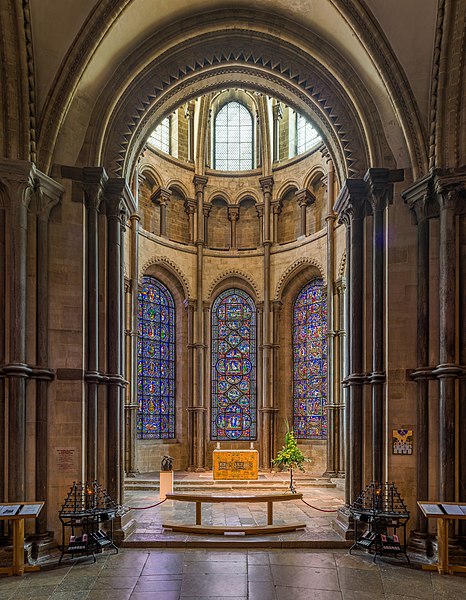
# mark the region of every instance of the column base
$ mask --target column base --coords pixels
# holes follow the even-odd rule
[[[322,477],[326,477],[330,478],[337,477],[337,472],[335,471],[325,471],[322,475]]]
[[[124,540],[130,536],[136,529],[136,521],[133,517],[133,511],[131,510],[122,516],[116,517],[113,523],[113,539],[116,545],[118,545]]]
[[[343,506],[338,509],[336,517],[332,521],[332,528],[341,536],[346,540],[354,540],[354,520],[347,506]]]
[[[195,467],[193,472],[202,473],[207,471],[207,469],[203,467]]]
[[[130,471],[125,473],[125,478],[135,478],[138,474],[139,476],[139,471],[137,470],[133,470],[135,471]]]
[[[410,538],[408,542],[408,550],[412,553],[424,558],[429,558],[433,557],[434,553],[433,544],[433,540],[432,536],[428,533],[416,531],[413,531]]]

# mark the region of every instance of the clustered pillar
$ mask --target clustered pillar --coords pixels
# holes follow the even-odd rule
[[[48,386],[54,375],[48,363],[48,311],[49,307],[48,286],[49,259],[48,254],[50,210],[62,200],[63,187],[41,172],[31,162],[5,159],[0,161],[0,319],[0,354],[2,379],[0,389],[0,426],[7,434],[1,438],[0,501],[21,502],[26,501],[26,437],[35,434],[36,446],[34,459],[34,493],[37,500],[46,500],[48,483],[47,445],[48,427]],[[36,383],[36,411],[35,432],[30,430],[26,420],[26,386],[32,378]],[[36,258],[34,276],[35,292],[27,286],[31,279],[26,272],[28,242],[36,240]],[[36,531],[40,538],[47,537],[47,508],[45,506],[36,522]],[[32,314],[35,322],[35,348],[27,348],[26,332],[32,329],[27,317]],[[28,304],[35,296],[35,313],[28,311]],[[35,356],[35,364],[27,362],[27,355]],[[5,458],[8,464],[8,478],[5,483]],[[8,412],[8,424],[4,422]],[[4,378],[9,383],[5,387]]]
[[[417,383],[417,435],[418,439],[417,466],[417,497],[422,500],[428,498],[433,485],[437,486],[436,499],[443,501],[465,501],[466,466],[465,461],[466,444],[464,433],[466,423],[465,354],[465,313],[466,259],[465,254],[466,170],[454,172],[444,172],[435,169],[403,192],[403,197],[415,216],[417,227],[417,265],[418,269],[417,304],[417,367],[413,370],[412,377]],[[429,379],[438,380],[438,426],[436,431],[429,431]],[[429,224],[433,220],[439,220],[438,258],[439,288],[432,290],[430,273],[435,264],[431,249],[433,244],[432,229]],[[421,549],[427,549],[428,522],[418,510],[416,531],[413,537],[413,544]],[[431,339],[430,343],[438,349],[439,365],[429,365],[429,351],[434,349],[429,346],[429,322],[438,320],[439,328],[438,340]],[[438,437],[438,468],[434,467],[429,451],[429,441],[434,434]],[[428,299],[438,294],[438,315],[434,311]],[[460,523],[460,532],[465,533],[465,526]],[[455,324],[459,322],[458,337]]]
[[[340,336],[347,339],[346,350],[340,346],[339,357],[342,363],[346,365],[344,384],[347,391],[344,442],[346,449],[346,478],[345,503],[353,502],[369,479],[384,481],[387,475],[384,471],[384,410],[385,368],[384,333],[386,280],[384,276],[386,256],[385,223],[385,211],[392,199],[394,182],[402,180],[402,172],[385,169],[369,169],[363,179],[349,179],[341,191],[335,205],[340,221],[346,225],[347,247],[346,251],[348,295],[346,335],[339,322]],[[367,237],[371,244],[372,266],[372,320],[369,330],[372,334],[372,363],[370,373],[365,363],[364,329],[366,274],[364,267],[364,258],[366,246],[365,218],[372,215],[372,234]],[[365,440],[365,433],[363,429],[363,412],[364,386],[368,382],[372,389],[372,425],[369,440]],[[364,467],[364,449],[368,441],[372,450],[370,474]],[[340,299],[344,291],[344,283],[340,282]]]

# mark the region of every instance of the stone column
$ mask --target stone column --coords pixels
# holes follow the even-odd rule
[[[463,198],[463,205],[460,210],[459,223],[460,270],[459,279],[459,342],[460,354],[459,358],[463,371],[459,384],[459,431],[463,433],[459,437],[459,500],[464,503],[466,500],[466,394],[466,205]],[[466,519],[460,522],[460,535],[466,537]]]
[[[345,416],[344,390],[342,387],[342,382],[345,376],[346,334],[345,312],[346,300],[346,280],[342,276],[336,283],[337,294],[335,297],[335,304],[334,308],[335,316],[335,364],[334,368],[335,382],[334,389],[336,410],[338,410],[338,445],[337,468],[337,477],[345,477],[345,462],[346,442],[344,421]]]
[[[129,353],[129,359],[127,367],[127,377],[130,382],[125,405],[126,415],[125,423],[127,423],[125,439],[126,449],[126,457],[125,471],[127,475],[133,477],[138,471],[136,465],[136,430],[138,399],[138,310],[139,276],[139,231],[140,215],[135,213],[130,216],[130,274],[128,315]]]
[[[107,397],[107,489],[110,495],[117,503],[121,503],[121,490],[123,467],[121,460],[123,431],[122,416],[122,396],[124,380],[122,374],[121,353],[123,332],[121,328],[122,318],[122,286],[123,286],[121,265],[122,259],[122,222],[126,221],[124,198],[126,183],[120,179],[110,179],[107,184],[105,192],[107,223],[107,269],[108,273],[107,290],[108,301],[107,308],[107,364],[108,374]]]
[[[205,240],[204,195],[204,190],[208,180],[207,177],[195,175],[193,180],[195,187],[197,206],[197,237],[196,242],[197,250],[196,289],[196,303],[194,327],[194,340],[196,380],[197,385],[194,391],[193,407],[192,411],[194,419],[194,462],[193,466],[195,471],[205,471],[205,448],[206,428],[205,417],[206,413],[204,381],[205,357],[203,298],[203,251]]]
[[[272,204],[273,219],[272,240],[273,243],[276,244],[278,243],[278,222],[279,216],[281,212],[282,207],[280,201],[274,201]]]
[[[279,161],[279,148],[280,144],[279,127],[279,120],[281,120],[283,116],[283,110],[280,102],[278,102],[272,107],[273,115],[273,155],[272,159],[274,163]]]
[[[8,502],[23,501],[26,497],[25,476],[26,419],[26,380],[32,371],[26,362],[27,255],[27,243],[28,207],[34,188],[35,169],[31,162],[21,161],[0,160],[0,181],[5,187],[8,204],[6,230],[8,263],[5,270],[9,279],[9,363],[4,366],[4,373],[8,380],[8,478],[7,488]]]
[[[336,404],[335,391],[335,338],[334,291],[335,269],[335,252],[334,231],[336,215],[332,209],[335,201],[334,186],[334,172],[332,160],[328,157],[327,164],[327,211],[326,222],[327,244],[327,462],[326,475],[332,477],[336,476],[338,469],[338,450],[339,440],[338,436],[339,422],[339,409]],[[303,194],[297,198],[304,206],[304,215],[301,213],[301,221],[304,217],[304,235],[306,220],[306,207],[308,203],[307,195]]]
[[[458,199],[459,188],[451,185],[437,177],[435,185],[439,206],[440,230],[440,253],[439,257],[440,277],[439,301],[440,307],[440,342],[439,355],[440,363],[433,372],[439,379],[439,499],[443,501],[455,501],[455,481],[456,477],[455,466],[455,430],[456,426],[455,403],[455,380],[462,371],[456,363],[456,337],[455,333],[456,297],[456,248],[455,212]]]
[[[346,466],[346,493],[347,501],[353,502],[359,494],[363,486],[363,439],[362,416],[363,385],[365,381],[365,375],[363,371],[363,303],[364,299],[363,286],[364,282],[363,267],[364,232],[363,228],[367,193],[364,181],[356,179],[349,179],[341,190],[335,206],[340,218],[347,226],[347,235],[349,235],[349,319],[351,323],[351,329],[349,339],[349,374],[346,379],[349,390],[349,401],[347,441],[349,449],[349,460]]]
[[[100,380],[99,363],[99,217],[104,188],[107,180],[107,176],[103,168],[95,167],[83,168],[83,181],[84,199],[87,212],[86,242],[87,270],[87,371],[85,375],[87,391],[85,467],[87,480],[91,481],[98,478],[97,468],[98,464],[97,452],[98,436],[98,384]]]
[[[193,101],[189,101],[187,105],[185,111],[185,116],[188,121],[188,162],[193,163],[195,154],[194,146],[195,134],[194,136],[195,120],[194,122],[195,105]]]
[[[259,245],[263,245],[263,222],[264,208],[263,204],[257,204],[256,206],[256,210],[258,218],[259,224]]]
[[[64,188],[44,174],[36,172],[37,186],[35,195],[36,223],[36,245],[37,249],[36,260],[36,361],[38,374],[36,382],[36,463],[35,500],[47,501],[48,491],[48,424],[48,392],[49,382],[54,377],[49,365],[48,344],[49,322],[48,318],[49,302],[49,291],[48,280],[49,260],[48,256],[49,244],[49,219],[52,208],[59,203],[64,192]],[[43,508],[35,522],[37,534],[43,535],[47,534],[47,503]]]
[[[273,370],[272,375],[273,397],[273,405],[278,413],[279,408],[280,392],[279,386],[280,380],[280,314],[283,304],[280,300],[275,300],[272,302],[273,320]],[[274,432],[272,441],[274,445],[271,449],[272,458],[274,458],[277,450],[275,446],[276,432]],[[278,426],[274,423],[275,428]]]
[[[151,200],[155,203],[159,203],[160,207],[160,237],[168,237],[167,228],[167,208],[171,198],[172,193],[168,188],[159,187],[153,195]]]
[[[228,218],[231,224],[230,242],[230,246],[233,250],[237,248],[237,236],[236,232],[237,228],[237,222],[239,218],[239,206],[228,206]]]
[[[204,247],[208,245],[209,241],[208,236],[208,221],[210,213],[212,206],[210,203],[204,203],[203,208],[203,219],[204,241]]]
[[[6,297],[6,283],[5,278],[6,266],[5,262],[6,258],[5,237],[6,237],[5,224],[5,204],[1,202],[0,197],[0,431],[5,432],[5,381],[3,373],[3,369],[5,364],[5,319]],[[0,503],[6,501],[5,492],[5,458],[7,454],[6,440],[3,435],[0,441]],[[0,522],[0,537],[3,535],[4,521]]]
[[[430,175],[419,181],[402,193],[403,198],[413,212],[416,220],[417,228],[417,366],[411,376],[416,382],[417,390],[417,498],[421,499],[429,497],[429,379],[432,375],[431,370],[428,366],[429,356],[429,230],[428,209],[432,198],[431,179]],[[428,520],[418,507],[416,529],[413,537],[416,541],[416,547],[426,550],[425,544],[428,534]]]
[[[184,304],[187,314],[187,352],[188,356],[187,373],[187,399],[188,421],[188,471],[193,471],[195,462],[195,430],[196,420],[195,409],[194,370],[194,353],[195,349],[194,340],[194,320],[195,302],[191,299],[185,299]]]
[[[260,437],[260,455],[261,469],[271,469],[272,454],[274,443],[273,437],[275,410],[273,403],[272,374],[273,365],[272,360],[272,339],[271,316],[270,287],[270,249],[271,245],[270,224],[270,214],[273,177],[263,177],[259,179],[264,199],[263,237],[264,259],[264,280],[263,321],[263,346],[262,357],[263,361],[262,380],[262,399],[260,411],[261,416],[259,433]]]
[[[369,379],[372,390],[372,480],[382,482],[383,478],[383,464],[384,448],[383,444],[384,428],[383,405],[385,380],[384,329],[385,279],[384,275],[385,257],[384,211],[392,197],[393,187],[389,182],[390,171],[386,169],[369,169],[364,178],[368,186],[368,197],[372,210],[373,222],[372,243],[372,372]]]
[[[190,244],[194,243],[195,237],[195,224],[194,217],[196,208],[196,204],[195,200],[187,199],[184,204],[185,212],[187,213],[188,217],[189,242]]]
[[[306,212],[307,206],[313,203],[315,199],[310,193],[307,189],[303,189],[296,192],[295,195],[298,205],[300,209],[300,224],[299,237],[303,237],[307,235],[306,224]]]

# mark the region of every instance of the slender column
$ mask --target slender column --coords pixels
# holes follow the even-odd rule
[[[272,241],[275,244],[279,243],[278,242],[278,222],[279,216],[281,212],[281,205],[280,201],[276,201],[272,203],[273,220]]]
[[[3,376],[3,368],[5,364],[5,310],[6,306],[5,263],[6,256],[5,247],[5,205],[0,203],[0,371],[0,432],[5,432],[5,380]],[[7,454],[6,439],[2,434],[0,441],[0,502],[6,501],[5,492],[5,459]],[[3,536],[4,520],[0,524],[0,536]]]
[[[161,187],[160,186],[152,196],[152,202],[160,204],[160,237],[168,237],[167,228],[167,208],[171,198],[172,192],[168,189]]]
[[[337,281],[337,293],[334,310],[336,322],[335,329],[336,333],[335,348],[335,366],[334,370],[335,378],[335,384],[334,388],[335,398],[335,403],[338,408],[338,421],[339,425],[338,432],[338,450],[337,473],[338,477],[344,477],[346,468],[345,463],[346,444],[345,414],[344,390],[342,383],[346,373],[345,369],[346,363],[346,325],[345,321],[346,309],[346,279],[343,277]]]
[[[194,148],[194,138],[195,140],[194,132],[194,128],[195,124],[194,120],[195,106],[194,102],[190,101],[186,106],[185,115],[188,121],[188,162],[194,162],[194,157],[195,153]]]
[[[0,178],[5,187],[8,198],[7,223],[6,227],[9,262],[6,268],[9,278],[9,364],[5,365],[4,372],[8,380],[8,502],[24,500],[26,491],[25,484],[26,411],[26,380],[31,370],[26,364],[26,335],[27,259],[27,219],[28,207],[34,187],[35,170],[31,163],[20,161],[0,161]]]
[[[273,404],[272,375],[272,355],[270,285],[270,249],[271,245],[270,226],[270,212],[273,177],[264,177],[259,180],[262,188],[264,201],[264,225],[263,229],[264,267],[263,336],[263,344],[262,399],[260,412],[261,416],[260,443],[261,450],[260,457],[262,469],[270,469],[272,457],[271,453],[274,443],[272,439],[274,428],[274,416],[275,408]]]
[[[372,251],[372,370],[370,378],[372,397],[372,481],[383,481],[383,433],[384,429],[383,408],[384,386],[386,377],[384,366],[384,273],[385,251],[384,218],[384,212],[392,194],[392,186],[388,180],[390,173],[389,169],[369,169],[365,176],[365,180],[368,184],[369,198],[373,214]]]
[[[333,207],[335,201],[334,190],[334,172],[332,160],[327,159],[327,214],[326,218],[327,248],[327,421],[327,464],[326,475],[334,477],[337,473],[339,412],[336,404],[334,379],[335,359],[334,293],[335,267],[334,229],[336,217]],[[301,197],[300,202],[305,204],[304,212],[301,216],[302,224],[304,221],[304,233],[305,235],[307,196],[305,200]]]
[[[122,337],[121,325],[122,321],[122,270],[121,266],[122,258],[122,220],[125,221],[125,207],[124,202],[125,184],[124,180],[115,179],[108,182],[105,192],[107,220],[107,249],[108,287],[107,326],[108,341],[107,348],[107,360],[108,376],[107,401],[107,489],[111,497],[119,503],[121,499],[122,453],[122,389],[123,383],[121,357]]]
[[[195,302],[190,299],[185,299],[184,304],[187,314],[187,351],[188,355],[187,374],[187,396],[188,418],[188,470],[193,472],[195,461],[195,442],[194,444],[196,419],[194,412],[195,407],[194,394],[194,352],[195,348],[194,341],[194,318]]]
[[[306,210],[308,205],[312,204],[315,200],[314,198],[307,189],[303,189],[296,192],[295,195],[298,205],[300,209],[300,224],[299,237],[307,236],[306,225]]]
[[[230,245],[232,249],[237,249],[237,222],[239,218],[239,206],[228,206],[228,218],[231,224]]]
[[[212,205],[208,203],[204,203],[203,208],[203,218],[204,240],[204,247],[208,245],[209,241],[208,234],[208,221]]]
[[[459,431],[463,433],[459,435],[459,500],[466,503],[466,393],[466,213],[465,215],[466,207],[463,207],[463,213],[459,217],[460,270],[459,283],[459,332],[460,364],[462,365],[463,373],[459,383]],[[466,537],[466,521],[460,521],[460,534]]]
[[[272,107],[273,115],[273,162],[279,162],[279,148],[280,144],[279,127],[279,121],[283,116],[283,110],[280,102],[278,102]]]
[[[49,369],[48,342],[48,320],[49,298],[48,273],[49,267],[48,251],[49,235],[48,231],[50,213],[53,207],[59,202],[64,190],[62,186],[56,183],[43,174],[38,174],[39,182],[35,196],[37,217],[36,226],[37,230],[36,239],[37,248],[36,259],[36,327],[36,359],[37,367],[44,373],[36,381],[36,464],[35,499],[45,501],[48,494],[48,454],[46,450],[48,442],[48,390],[51,377],[45,373]],[[36,520],[36,533],[43,535],[47,532],[47,506],[45,505]]]
[[[456,246],[455,213],[458,191],[445,186],[437,179],[436,188],[440,211],[440,254],[439,258],[440,274],[440,291],[439,295],[440,311],[440,346],[439,353],[440,363],[435,370],[439,383],[439,493],[441,501],[455,501],[455,379],[461,371],[455,362],[455,347],[456,275]]]
[[[87,215],[87,312],[87,371],[86,375],[87,391],[86,438],[86,477],[90,482],[98,477],[97,469],[98,462],[97,453],[98,427],[98,391],[99,369],[99,215],[104,186],[107,180],[107,176],[103,168],[84,168],[84,181],[83,185]]]
[[[417,499],[429,498],[429,403],[428,388],[432,370],[428,367],[429,355],[429,232],[428,209],[431,197],[430,183],[431,179],[430,175],[403,192],[402,196],[415,215],[417,226],[417,366],[412,375],[417,387]],[[428,520],[418,508],[416,532],[425,540],[428,533]]]
[[[279,387],[280,379],[280,314],[283,304],[279,299],[272,302],[273,320],[273,367],[272,376],[273,398],[273,404],[277,411],[279,407],[280,391]],[[271,447],[272,459],[275,455],[276,449],[274,445]],[[275,431],[272,442],[275,443]],[[275,422],[275,428],[277,425]]]
[[[194,470],[199,471],[205,471],[205,438],[206,434],[205,423],[205,414],[206,410],[205,401],[204,376],[205,360],[205,353],[203,299],[203,252],[205,241],[204,193],[205,187],[208,181],[206,177],[196,175],[193,180],[195,187],[197,206],[197,262],[196,309],[194,334],[195,354],[195,361],[197,388],[195,392],[193,406],[193,414],[195,418],[194,433]]]
[[[258,218],[259,224],[259,245],[262,245],[264,237],[263,232],[263,222],[264,208],[263,204],[257,204],[256,206],[256,210]]]
[[[363,274],[364,214],[367,195],[364,181],[349,179],[339,194],[335,207],[341,218],[349,228],[349,258],[350,262],[349,285],[349,319],[351,323],[351,330],[349,340],[349,374],[346,380],[349,387],[349,429],[348,433],[349,461],[347,465],[347,483],[349,487],[347,495],[350,502],[354,501],[363,487],[363,448],[362,409],[363,387],[365,376],[363,372]]]
[[[130,275],[128,321],[129,327],[129,361],[127,369],[128,377],[130,384],[129,391],[125,408],[127,412],[127,420],[128,426],[126,430],[126,454],[127,458],[125,469],[127,475],[132,476],[137,473],[136,460],[136,428],[138,401],[138,358],[137,353],[138,331],[138,298],[139,284],[138,280],[139,270],[139,224],[141,219],[139,214],[135,213],[130,216]]]
[[[187,199],[184,204],[185,212],[187,213],[188,217],[189,242],[190,244],[194,243],[195,237],[195,227],[194,216],[196,208],[196,202],[191,199]]]

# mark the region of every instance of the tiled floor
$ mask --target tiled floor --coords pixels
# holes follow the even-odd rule
[[[336,512],[321,512],[299,501],[274,504],[274,523],[304,522],[307,528],[292,533],[272,534],[265,536],[248,536],[248,542],[267,543],[279,546],[295,541],[302,543],[329,542],[335,544],[343,540],[334,530],[331,522]],[[172,543],[180,545],[193,543],[201,541],[199,534],[177,533],[163,530],[162,526],[163,522],[175,522],[187,524],[195,524],[195,504],[167,501],[163,505],[147,510],[134,510],[133,515],[137,522],[136,531],[125,541],[126,545],[151,542],[163,544]],[[267,507],[265,503],[241,504],[226,503],[224,504],[203,504],[203,523],[215,525],[261,525],[267,523]],[[311,505],[328,510],[335,510],[343,504],[343,492],[330,488],[314,488],[304,491],[304,499]],[[144,491],[126,491],[125,496],[125,504],[134,507],[150,506],[158,501],[158,492]],[[227,542],[223,536],[215,536],[220,541]],[[256,489],[254,494],[261,494]]]
[[[395,600],[409,599],[436,600],[464,600],[466,596],[466,576],[443,576],[392,562],[379,561],[374,566],[371,557],[360,553],[351,556],[345,551],[274,550],[270,551],[239,550],[235,551],[203,550],[150,550],[122,549],[118,555],[106,554],[99,556],[96,565],[87,559],[65,562],[61,566],[26,575],[21,578],[0,578],[0,599],[69,600],[184,600],[190,599],[263,600]]]

